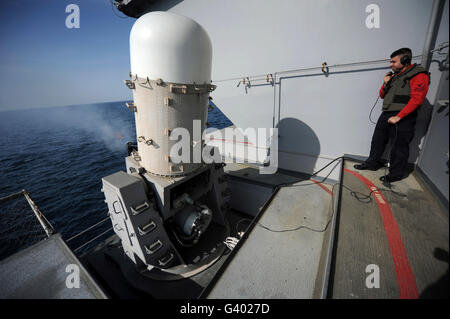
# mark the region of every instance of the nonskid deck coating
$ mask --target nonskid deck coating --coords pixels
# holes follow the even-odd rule
[[[278,192],[264,212],[258,223],[273,230],[285,230],[294,229],[302,226],[309,227],[285,232],[274,232],[257,225],[251,231],[248,237],[239,249],[209,294],[207,298],[266,298],[270,299],[283,298],[312,298],[317,288],[316,283],[323,250],[323,245],[326,233],[330,228],[332,198],[329,193],[310,180],[296,183],[289,187],[282,187]],[[331,185],[325,185],[326,189],[331,190]]]
[[[410,174],[406,179],[393,183],[394,194],[378,180],[384,173],[384,168],[377,171],[359,171],[353,168],[354,162],[346,161],[342,184],[349,188],[342,188],[341,206],[336,244],[335,265],[332,280],[331,298],[448,298],[448,212],[439,205],[433,195],[421,185],[414,174]],[[378,190],[372,194],[372,200],[365,202],[356,200],[349,189],[368,195],[371,190],[364,181],[365,179],[371,182]],[[365,284],[370,275],[374,274],[374,264],[379,270],[379,287],[370,288]],[[389,211],[383,211],[379,201],[385,201]]]

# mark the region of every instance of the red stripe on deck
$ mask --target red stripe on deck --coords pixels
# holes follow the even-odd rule
[[[418,291],[414,275],[412,271],[400,233],[398,226],[389,205],[383,195],[371,181],[355,172],[348,169],[343,169],[347,172],[358,178],[372,191],[380,211],[385,231],[388,241],[395,269],[398,286],[401,299],[407,299],[418,298]]]
[[[324,186],[319,182],[315,180],[311,180],[315,183],[330,194],[331,195],[333,196],[333,194],[328,188]]]

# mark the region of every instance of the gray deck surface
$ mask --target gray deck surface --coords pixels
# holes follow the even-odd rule
[[[243,298],[309,298],[313,297],[322,252],[325,232],[316,232],[303,228],[294,231],[284,232],[273,232],[256,225],[249,235],[209,294],[208,298],[228,298],[232,299]],[[274,230],[294,229],[300,226],[306,226],[318,230],[323,230],[330,219],[331,195],[320,187],[310,181],[304,181],[294,184],[297,186],[281,188],[258,222]]]
[[[354,162],[346,161],[345,167],[369,179],[382,193],[390,207],[398,228],[415,281],[419,298],[438,298],[448,296],[448,277],[449,225],[448,212],[439,204],[434,196],[419,182],[414,174],[410,174],[406,179],[393,183],[395,191],[407,196],[400,196],[385,190],[388,188],[379,181],[379,177],[384,175],[384,168],[377,171],[359,171],[353,168]],[[379,207],[374,199],[369,203],[362,203],[350,194],[350,190],[343,188],[338,233],[337,247],[333,283],[332,298],[399,298],[399,285],[397,281],[396,271]],[[370,191],[359,178],[345,171],[343,178],[343,184],[353,190],[368,195]],[[370,264],[378,265],[380,272],[380,288],[367,288],[365,283],[367,278],[366,267]]]
[[[60,234],[56,234],[47,239],[42,241],[0,261],[0,299],[67,299],[65,298],[78,299],[107,298],[102,291],[91,278],[70,250],[62,240]],[[66,279],[73,271],[66,272],[66,267],[70,264],[74,264],[79,266],[80,284],[79,288],[67,288],[66,283]]]
[[[259,219],[259,223],[274,230],[289,230],[304,226],[317,230],[303,228],[292,231],[274,232],[255,225],[210,292],[208,298],[242,299],[249,298],[320,298],[325,270],[325,263],[332,223],[323,231],[332,217],[331,208],[332,198],[330,193],[311,181],[300,181],[289,187],[281,188]],[[343,187],[335,245],[336,253],[330,280],[330,298],[399,298],[401,284],[398,277],[399,267],[394,265],[393,252],[388,240],[386,225],[374,196],[371,201],[355,199],[350,190],[369,195],[370,190],[361,179],[344,170]],[[419,298],[448,298],[449,260],[449,221],[448,210],[441,206],[437,200],[414,173],[404,180],[393,183],[395,194],[388,190],[378,179],[385,171],[358,171],[352,167],[356,163],[346,160],[345,168],[355,172],[371,181],[382,193],[388,205],[399,231]],[[106,297],[62,240],[59,234],[0,261],[0,298],[102,298]],[[229,165],[229,169],[234,176],[254,182],[268,189],[280,183],[296,181],[292,177],[276,174],[269,179],[257,180],[259,175],[245,165]],[[70,289],[66,288],[66,267],[70,264],[80,265],[80,289]],[[366,267],[371,264],[380,267],[380,288],[368,288]],[[330,190],[332,185],[321,184]]]

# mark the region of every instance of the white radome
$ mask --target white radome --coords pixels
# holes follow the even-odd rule
[[[193,84],[191,83],[202,84],[211,82],[212,47],[210,39],[206,31],[195,21],[187,17],[167,12],[150,12],[137,19],[130,33],[130,51],[131,73],[141,78],[148,78],[154,80],[159,78],[166,82]]]
[[[211,84],[212,44],[209,37],[203,27],[193,20],[186,17],[167,12],[150,12],[140,17],[134,24],[130,33],[131,78],[135,85],[133,92],[138,150],[138,157],[141,165],[147,172],[162,176],[187,175],[202,167],[203,163],[194,159],[194,148],[199,151],[201,147],[201,135],[206,125]],[[182,153],[187,155],[181,162],[177,158],[177,153],[172,153],[174,146],[178,143],[177,132],[178,127],[186,130],[190,135],[183,138],[186,146]],[[200,132],[194,133],[194,120],[200,121]]]

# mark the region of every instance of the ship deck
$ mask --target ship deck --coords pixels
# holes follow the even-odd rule
[[[284,171],[271,175],[258,175],[258,168],[243,164],[229,164],[225,167],[231,191],[231,206],[227,213],[230,224],[230,236],[236,236],[240,231],[245,233],[233,250],[227,252],[210,268],[190,278],[165,282],[143,277],[123,254],[116,235],[79,259],[89,281],[98,283],[99,297],[122,298],[147,298],[166,299],[175,298],[244,299],[361,298],[365,299],[430,298],[448,298],[448,273],[449,230],[448,211],[416,171],[403,180],[393,183],[392,190],[381,183],[378,177],[384,174],[384,168],[377,171],[358,171],[353,168],[355,161],[343,160],[339,182],[314,180],[307,176]],[[21,278],[21,270],[30,258],[43,269],[54,267],[52,259],[47,258],[48,254],[37,254],[53,240],[47,240],[10,257],[1,264],[5,278]],[[2,295],[17,298],[34,298],[46,279],[40,279],[39,271],[30,271],[38,279],[27,282],[26,289],[16,290],[12,284],[2,286]],[[56,298],[63,296],[65,292],[49,293],[45,297]],[[91,284],[82,281],[83,291],[92,291]]]
[[[413,172],[406,178],[392,184],[392,191],[379,181],[379,177],[384,175],[384,168],[377,171],[358,171],[353,168],[354,161],[345,161],[342,185],[347,186],[342,188],[341,205],[338,219],[335,242],[335,250],[329,294],[330,298],[448,298],[449,253],[449,223],[448,208],[444,207],[417,172]],[[354,197],[350,189],[367,195],[374,189],[370,200],[359,200]],[[379,285],[375,285],[372,275],[379,274]]]
[[[332,230],[333,211],[332,206],[332,185],[304,179],[300,176],[292,176],[278,173],[270,177],[257,174],[257,169],[236,164],[232,164],[228,172],[233,178],[231,188],[237,190],[241,197],[254,198],[252,189],[256,187],[272,188],[274,192],[272,197],[266,199],[266,207],[262,207],[260,215],[251,223],[247,223],[248,235],[236,249],[235,253],[228,265],[209,293],[208,298],[235,298],[239,299],[258,298],[320,298],[322,293],[326,267],[321,267],[326,261],[329,237]],[[237,180],[244,184],[244,177],[248,186],[240,189],[235,186]]]
[[[0,299],[103,299],[107,298],[103,291],[83,266],[80,261],[73,253],[63,240],[60,234],[54,234],[54,235],[12,255],[0,261]]]
[[[448,209],[444,207],[415,171],[402,181],[393,183],[391,189],[380,182],[379,177],[385,174],[384,169],[377,171],[357,171],[352,167],[356,162],[345,160],[341,175],[342,187],[305,180],[292,183],[290,187],[281,187],[255,222],[244,241],[217,276],[215,283],[207,298],[332,298],[336,299],[361,298],[393,299],[402,298],[448,298],[448,252],[449,238]]]

